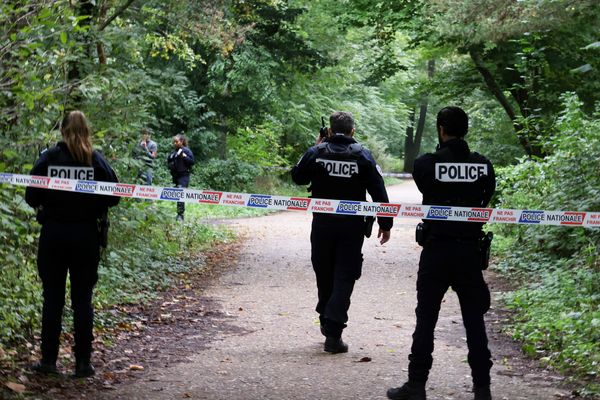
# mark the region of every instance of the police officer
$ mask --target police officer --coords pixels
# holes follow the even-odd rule
[[[480,245],[482,236],[482,223],[427,220],[420,227],[425,234],[419,241],[423,248],[420,259],[417,283],[416,327],[414,332],[409,363],[408,381],[401,387],[389,389],[387,395],[389,399],[418,400],[426,399],[425,386],[433,360],[434,332],[441,303],[447,290],[450,286],[458,295],[464,325],[467,333],[468,361],[471,368],[476,400],[491,400],[490,385],[490,371],[492,364],[483,317],[490,305],[490,294],[482,274],[482,253]],[[464,138],[468,129],[468,118],[465,112],[457,107],[445,107],[436,115],[439,144],[437,152],[423,155],[415,161],[413,176],[416,184],[423,195],[423,205],[475,207],[486,207],[495,191],[495,176],[493,167],[488,159],[477,153],[471,152]]]
[[[99,218],[120,201],[118,197],[50,190],[28,187],[26,191],[26,202],[37,210],[37,217],[42,226],[39,240],[37,264],[43,287],[43,304],[41,346],[42,359],[32,367],[37,372],[47,374],[58,374],[56,366],[64,305],[66,276],[68,270],[71,284],[71,302],[74,318],[74,352],[76,360],[75,377],[85,377],[93,375],[95,371],[90,361],[92,351],[93,331],[92,291],[97,281],[100,250]],[[84,114],[79,111],[72,111],[61,121],[62,140],[55,146],[43,152],[31,171],[31,175],[102,181],[117,182],[117,178],[113,170],[104,158],[92,148],[90,138],[91,132]]]
[[[187,188],[189,184],[191,169],[195,161],[193,154],[187,146],[187,140],[184,135],[180,134],[173,137],[173,144],[174,150],[168,155],[167,164],[172,176],[173,182],[177,187]],[[185,203],[181,202],[177,202],[177,215],[176,219],[183,222],[185,209]]]
[[[331,353],[343,353],[348,351],[348,347],[342,340],[342,332],[346,325],[351,296],[355,282],[361,275],[363,258],[361,252],[365,231],[365,217],[332,214],[314,213],[313,217],[311,237],[311,260],[316,276],[318,295],[316,310],[320,315],[321,333],[326,337],[324,351]],[[291,172],[294,183],[302,185],[311,183],[312,197],[316,198],[366,201],[367,190],[375,202],[388,202],[388,197],[379,168],[369,151],[356,142],[353,137],[355,133],[353,115],[348,112],[335,112],[330,117],[330,126],[327,137],[320,136],[316,144],[307,151]],[[392,218],[378,218],[380,244],[388,242],[393,222]]]

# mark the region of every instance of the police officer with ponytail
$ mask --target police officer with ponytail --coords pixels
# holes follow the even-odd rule
[[[191,170],[195,162],[194,156],[191,150],[187,146],[187,140],[185,136],[181,134],[179,134],[173,137],[173,144],[174,150],[167,156],[167,165],[170,171],[174,185],[179,188],[186,188],[189,186]],[[183,202],[177,202],[177,214],[176,221],[184,221],[185,203]]]
[[[457,107],[447,107],[438,112],[437,119],[439,145],[436,152],[423,155],[415,161],[413,175],[416,185],[423,195],[423,204],[435,206],[430,214],[441,219],[427,220],[417,227],[417,240],[423,248],[420,259],[417,284],[416,326],[409,358],[408,381],[403,386],[389,389],[387,393],[388,398],[398,400],[426,400],[425,387],[433,361],[434,331],[443,297],[450,286],[457,293],[467,337],[468,361],[471,371],[475,400],[491,400],[490,382],[491,356],[483,317],[490,307],[490,293],[481,273],[487,266],[491,238],[482,231],[483,223],[443,221],[447,206],[454,206],[480,208],[487,206],[495,190],[495,174],[491,162],[483,156],[471,151],[464,138],[468,130],[468,118],[465,112]]]
[[[366,228],[367,221],[361,216],[334,214],[314,213],[311,234],[311,259],[317,282],[318,298],[316,309],[320,319],[321,333],[325,336],[324,351],[331,353],[344,353],[348,351],[348,346],[342,339],[342,332],[346,325],[351,296],[355,282],[361,275],[363,259],[361,251],[365,234],[370,235],[370,227]],[[365,201],[367,191],[374,202],[388,202],[388,197],[380,170],[369,151],[359,144],[353,137],[355,132],[353,116],[348,112],[335,112],[330,117],[330,125],[317,140],[316,144],[307,151],[291,172],[294,183],[302,185],[310,184],[313,198]],[[394,219],[387,217],[378,217],[380,243],[384,245],[389,239]]]
[[[71,283],[71,305],[74,317],[75,362],[75,377],[88,377],[95,373],[91,361],[93,334],[93,317],[92,294],[98,278],[98,268],[102,238],[98,223],[110,207],[117,205],[119,197],[61,191],[27,187],[26,192],[26,202],[37,211],[37,217],[42,226],[39,239],[37,265],[43,288],[43,300],[41,346],[42,359],[32,367],[34,371],[44,374],[58,374],[56,365],[59,349],[67,272]],[[31,171],[31,175],[100,181],[117,182],[115,172],[101,154],[94,150],[91,143],[91,131],[85,116],[81,111],[72,111],[65,116],[60,127],[62,139],[57,145],[43,152]]]

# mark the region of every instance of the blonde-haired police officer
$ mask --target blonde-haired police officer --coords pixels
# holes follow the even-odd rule
[[[109,208],[119,203],[119,197],[70,192],[27,187],[26,192],[26,202],[38,211],[38,220],[42,225],[39,241],[37,264],[43,287],[43,300],[41,346],[42,360],[32,367],[36,372],[48,374],[59,373],[56,367],[65,297],[65,284],[68,271],[71,284],[71,303],[74,319],[74,352],[76,360],[75,377],[86,377],[94,374],[94,369],[90,361],[92,352],[93,330],[93,312],[92,299],[93,289],[97,281],[100,250],[100,235],[97,221]],[[31,175],[54,177],[92,181],[118,182],[116,175],[102,155],[93,149],[90,138],[91,132],[85,115],[79,111],[72,111],[65,116],[61,124],[62,142],[42,153],[31,171]],[[95,182],[85,182],[81,187],[83,192],[89,191]]]

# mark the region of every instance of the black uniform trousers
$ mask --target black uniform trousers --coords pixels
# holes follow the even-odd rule
[[[189,173],[184,175],[173,175],[173,182],[176,186],[178,188],[187,188],[189,185],[190,177]],[[183,216],[185,211],[185,203],[183,202],[177,202],[177,215]]]
[[[473,383],[477,386],[490,385],[490,371],[492,364],[483,317],[490,307],[490,292],[482,276],[480,255],[477,240],[461,241],[449,239],[440,239],[427,242],[422,251],[419,266],[417,285],[416,327],[413,336],[413,341],[409,358],[409,381],[419,384],[425,384],[433,361],[432,354],[434,347],[434,332],[442,300],[449,286],[457,293],[467,337],[468,353],[468,360],[472,373]]]
[[[361,251],[364,240],[364,218],[353,216],[335,216],[315,215],[313,219],[311,235],[311,260],[316,276],[318,295],[318,303],[315,310],[320,314],[321,330],[324,336],[339,338],[348,320],[348,312],[350,305],[350,298],[356,281],[361,275],[363,258]]]
[[[46,362],[52,363],[57,360],[59,345],[59,339],[62,328],[62,316],[65,300],[66,275],[68,270],[71,284],[71,305],[74,316],[74,331],[75,345],[74,350],[76,358],[89,359],[92,351],[93,331],[93,316],[92,295],[93,289],[98,279],[99,247],[97,221],[67,223],[47,221],[43,224],[39,240],[37,265],[43,288],[42,341],[41,347],[42,359]]]

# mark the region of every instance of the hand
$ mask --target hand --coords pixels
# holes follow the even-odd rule
[[[316,140],[315,145],[317,145],[321,143],[323,141],[324,137],[320,136],[318,136]]]
[[[185,152],[183,152],[182,155],[183,158],[186,158],[187,156]]]
[[[383,244],[389,241],[391,234],[391,232],[389,231],[385,231],[381,229],[379,229],[377,238],[381,238],[380,243],[380,244],[384,245]]]

